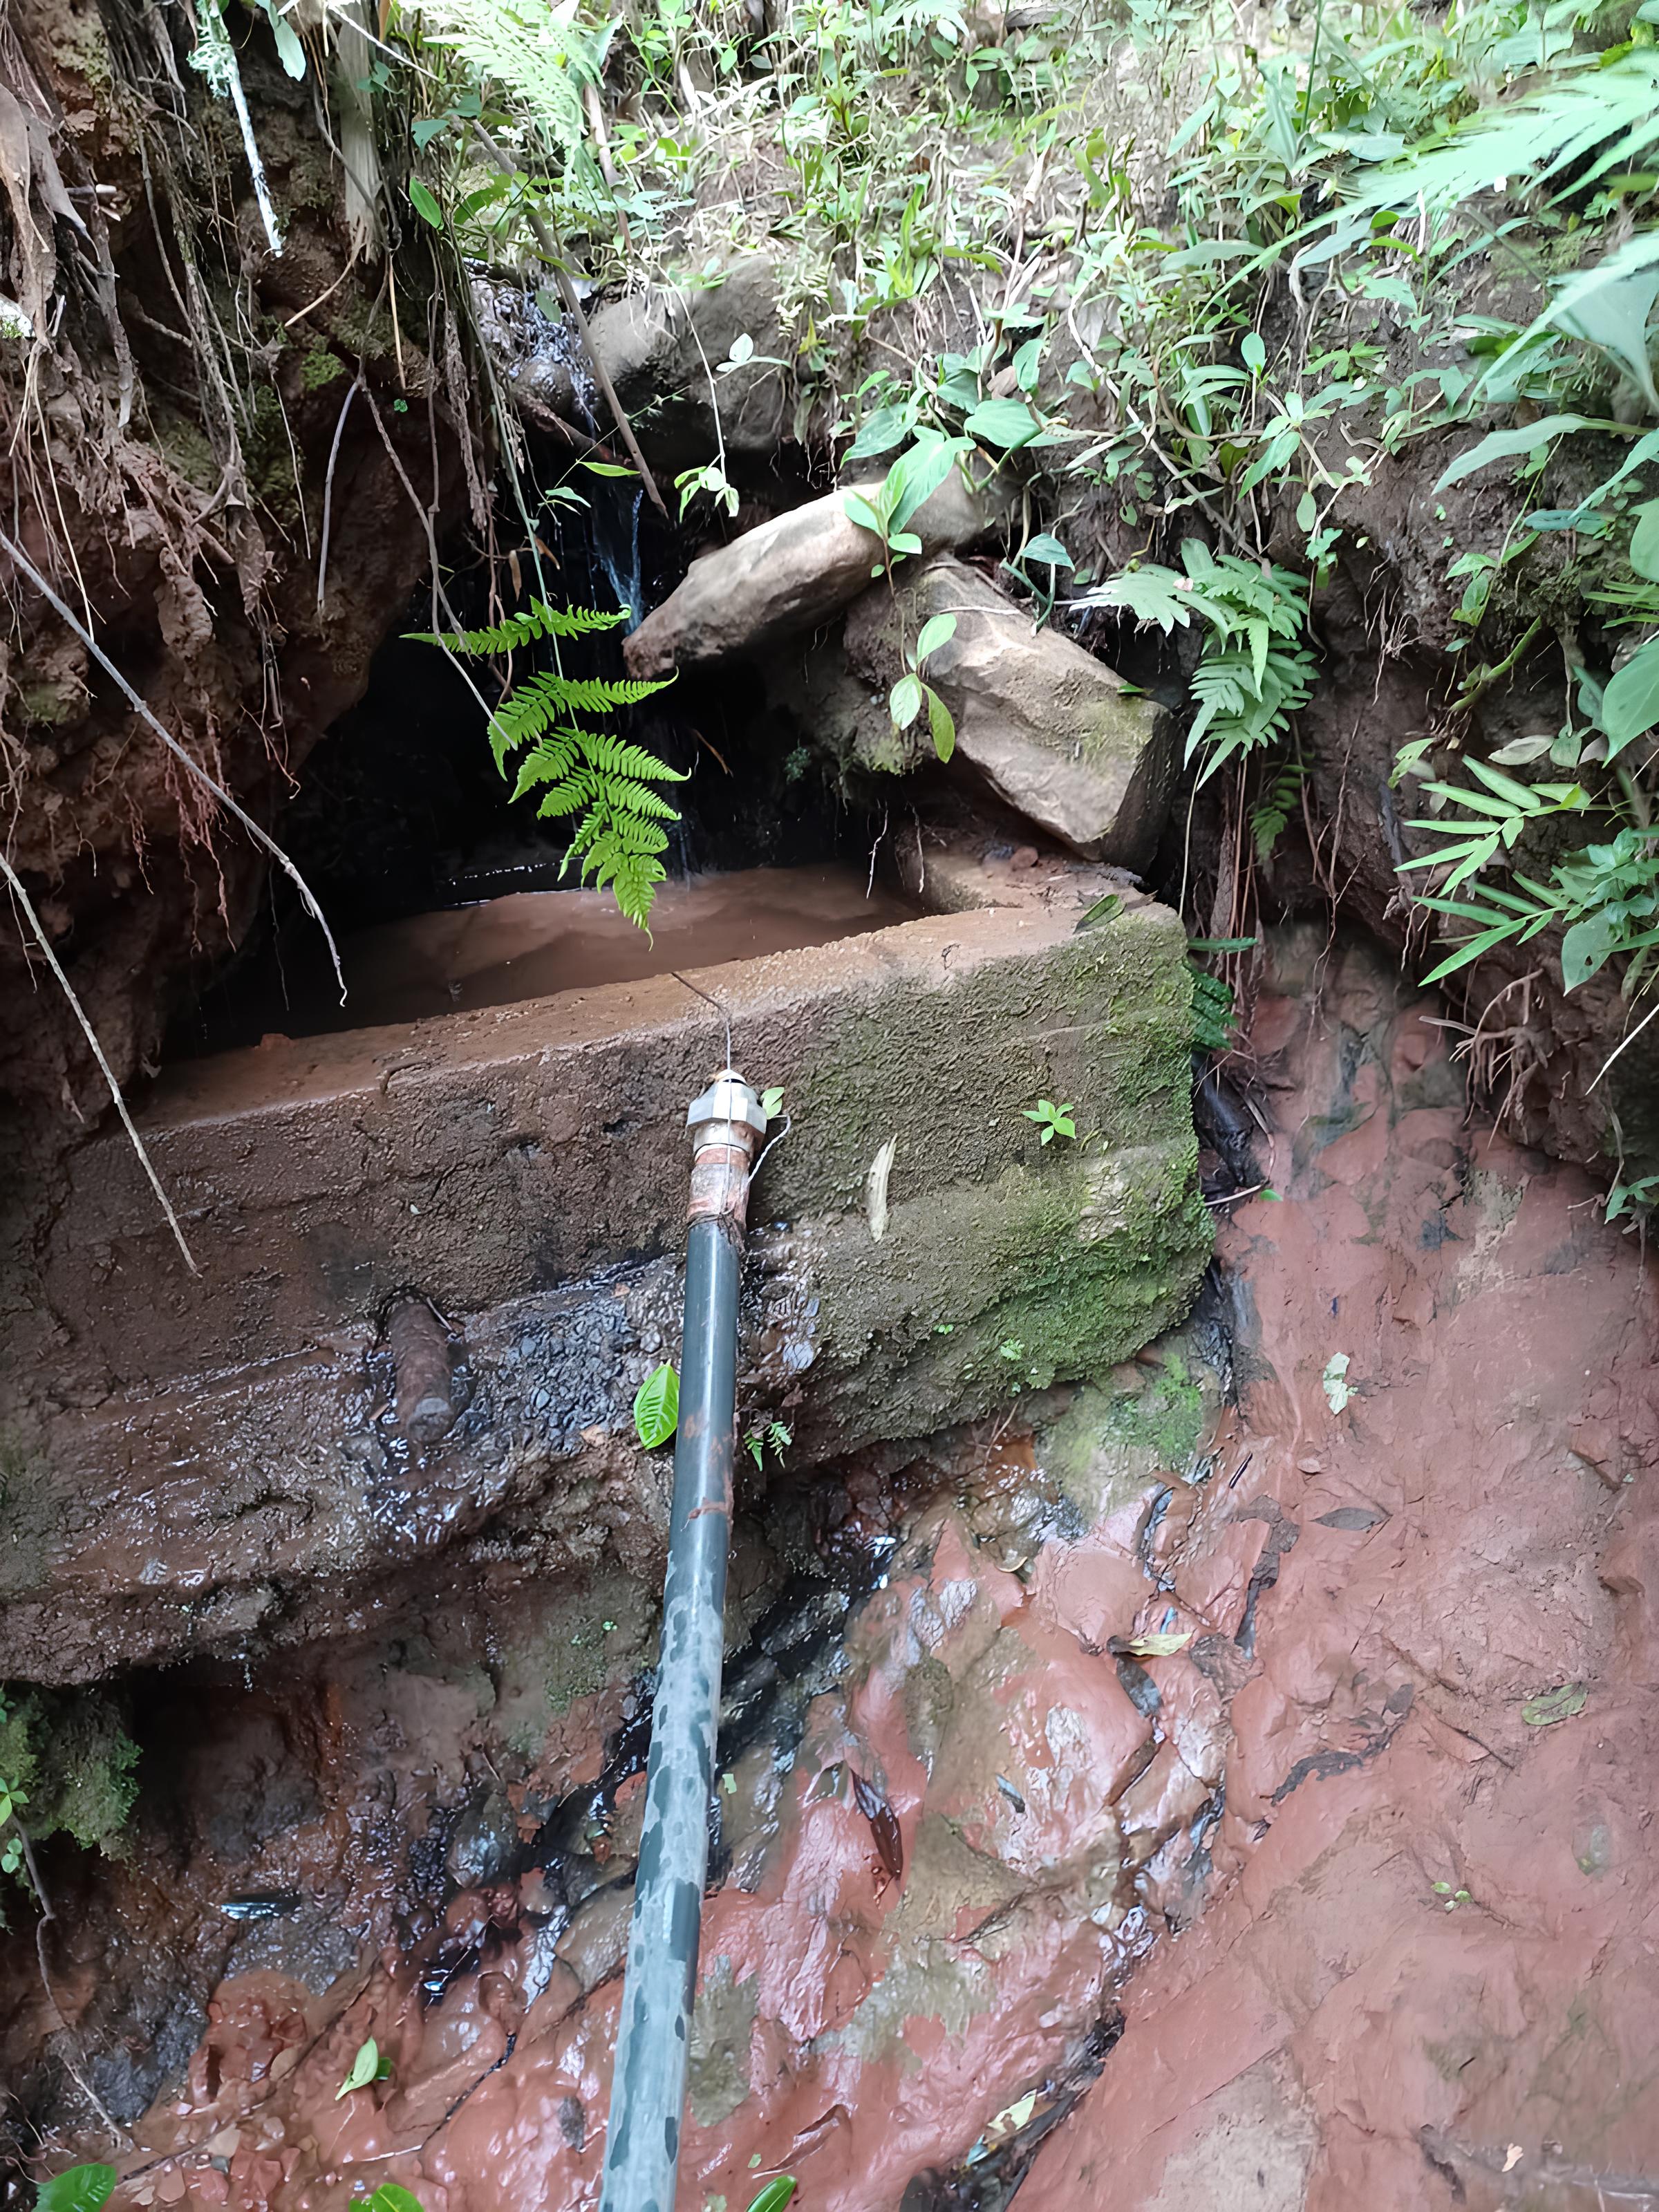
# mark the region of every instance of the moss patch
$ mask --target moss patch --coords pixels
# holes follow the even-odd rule
[[[0,1699],[0,1773],[26,1794],[27,1829],[36,1839],[63,1831],[83,1845],[118,1856],[123,1830],[137,1793],[138,1747],[125,1732],[121,1711],[115,1701],[99,1689],[59,1691],[28,1689]]]

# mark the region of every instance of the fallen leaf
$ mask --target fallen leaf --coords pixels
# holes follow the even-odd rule
[[[1035,2108],[1036,2099],[1035,2091],[1028,2093],[994,2117],[984,2130],[985,2138],[989,2144],[1016,2134],[1030,2121]]]
[[[1324,1392],[1332,1414],[1340,1415],[1345,1409],[1353,1394],[1346,1379],[1350,1364],[1349,1355],[1339,1352],[1332,1355],[1328,1361],[1322,1379]]]
[[[1524,2154],[1522,2146],[1513,2143],[1507,2147],[1506,2155],[1501,2172],[1506,2173],[1510,2172],[1522,2159]]]
[[[1569,1684],[1553,1691],[1540,1693],[1528,1701],[1522,1708],[1522,1720],[1530,1727],[1547,1726],[1573,1717],[1582,1711],[1587,1702],[1588,1692],[1581,1684]]]
[[[1194,1631],[1188,1630],[1177,1632],[1149,1632],[1127,1639],[1122,1648],[1128,1654],[1139,1658],[1168,1656],[1183,1649],[1192,1639]]]
[[[896,1136],[886,1141],[878,1151],[872,1161],[866,1178],[866,1204],[871,1234],[873,1241],[881,1241],[888,1225],[888,1186],[896,1150]]]

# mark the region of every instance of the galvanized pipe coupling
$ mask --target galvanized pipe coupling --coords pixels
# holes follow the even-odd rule
[[[739,1240],[745,1228],[748,1188],[757,1144],[767,1127],[767,1117],[753,1089],[736,1071],[729,1067],[720,1071],[688,1110],[687,1126],[692,1133],[694,1153],[690,1187],[688,1221],[715,1220]]]

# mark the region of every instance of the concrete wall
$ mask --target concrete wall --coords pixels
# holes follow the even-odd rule
[[[88,1146],[52,1241],[0,1498],[0,1673],[76,1680],[116,1664],[346,1626],[390,1583],[501,1547],[526,1575],[573,1571],[611,1551],[653,1573],[665,1513],[668,1455],[638,1451],[628,1413],[639,1379],[677,1347],[687,1104],[725,1054],[724,1024],[692,984],[730,1008],[734,1058],[757,1084],[781,1084],[793,1127],[761,1170],[746,1293],[744,1419],[788,1422],[793,1471],[880,1439],[913,1437],[1008,1402],[1013,1391],[1101,1372],[1181,1316],[1208,1254],[1208,1225],[1194,1183],[1183,932],[1173,914],[1140,900],[1101,927],[1076,929],[1099,875],[1050,863],[1018,873],[962,860],[934,869],[934,896],[963,909],[817,949],[402,1028],[287,1042],[179,1069],[158,1085],[143,1130],[203,1272],[188,1275],[121,1140]],[[416,1291],[451,1323],[463,1413],[448,1437],[422,1452],[402,1433],[379,1331],[389,1299]],[[896,1136],[888,1234],[873,1242],[863,1205],[871,1158]],[[1079,1141],[1043,1146],[1019,1109],[1041,1095],[1076,1103]]]

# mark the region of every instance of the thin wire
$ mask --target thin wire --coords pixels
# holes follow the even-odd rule
[[[671,971],[675,980],[680,981],[685,988],[702,998],[720,1014],[725,1023],[726,1067],[729,1070],[732,1067],[731,1016],[728,1010],[721,1002],[692,982],[680,971]]]

